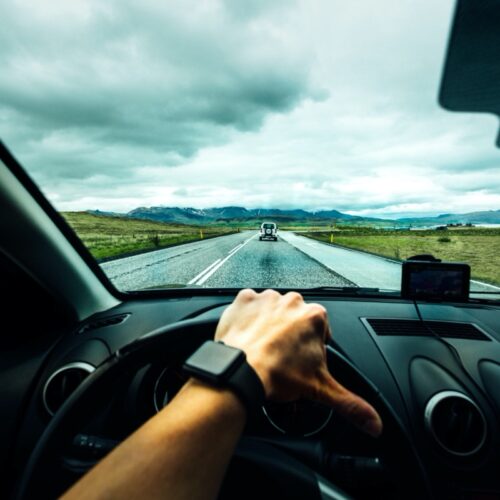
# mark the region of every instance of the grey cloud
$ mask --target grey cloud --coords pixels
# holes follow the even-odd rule
[[[297,3],[292,0],[275,0],[271,1],[267,0],[245,0],[244,2],[240,2],[232,0],[224,0],[224,5],[229,14],[235,18],[241,20],[246,20],[258,17],[273,10],[277,10],[286,6],[290,7]]]
[[[60,2],[48,0],[28,6],[12,1],[0,3],[0,61],[0,134],[59,208],[127,210],[139,205],[170,204],[205,206],[226,204],[307,209],[333,208],[358,212],[430,211],[472,200],[467,208],[500,203],[500,175],[498,151],[491,146],[491,121],[445,112],[437,107],[436,96],[453,2],[369,1],[359,3],[327,0],[323,2],[246,0],[113,1],[83,0]]]
[[[0,78],[0,109],[7,110],[16,121],[2,124],[2,136],[17,146],[16,128],[31,129],[30,148],[42,145],[40,153],[32,168],[43,169],[46,176],[84,177],[105,168],[119,172],[133,166],[155,163],[174,166],[179,158],[190,158],[206,146],[223,144],[231,135],[231,131],[256,131],[270,114],[290,111],[303,99],[320,95],[309,80],[309,66],[302,56],[290,53],[283,57],[282,43],[264,28],[256,31],[244,22],[235,27],[224,21],[224,13],[215,8],[201,15],[198,2],[181,2],[171,5],[147,2],[139,8],[133,2],[116,2],[101,7],[98,2],[90,2],[86,23],[75,15],[61,24],[49,22],[42,14],[34,15],[28,32],[23,17],[30,14],[12,2],[4,3],[0,13],[8,25],[0,39],[0,62],[5,70]],[[50,136],[62,132],[77,135],[86,145],[83,155],[72,160],[73,148],[50,150]],[[100,156],[114,160],[115,168]],[[258,10],[265,7],[256,3],[253,8]],[[71,160],[73,167],[64,168]]]
[[[185,196],[189,194],[189,193],[188,189],[184,188],[180,188],[173,191],[173,194],[177,196]]]

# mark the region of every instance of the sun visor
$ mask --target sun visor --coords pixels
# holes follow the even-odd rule
[[[494,114],[500,118],[500,0],[457,0],[455,14],[444,67],[439,96],[439,103],[444,108],[451,111],[490,113]],[[495,144],[500,148],[500,129]]]

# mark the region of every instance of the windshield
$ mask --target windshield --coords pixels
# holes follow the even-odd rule
[[[473,290],[500,293],[500,181],[499,152],[493,143],[498,122],[493,116],[451,113],[439,107],[437,97],[455,2],[347,1],[262,1],[186,0],[169,2],[77,1],[16,2],[8,0],[1,3],[0,135],[93,255],[114,285],[121,291],[184,287],[277,287],[281,288],[360,287],[400,290],[402,260],[417,254],[430,254],[443,260],[470,264]]]

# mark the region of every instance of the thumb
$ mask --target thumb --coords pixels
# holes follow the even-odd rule
[[[367,401],[350,391],[335,380],[327,370],[321,372],[319,379],[319,386],[315,396],[316,400],[331,407],[361,430],[374,437],[378,437],[381,434],[383,426],[381,418],[377,412]]]

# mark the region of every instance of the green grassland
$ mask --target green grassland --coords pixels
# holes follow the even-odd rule
[[[366,225],[366,221],[352,221],[348,220],[342,221],[335,221],[328,219],[311,219],[297,220],[296,218],[283,216],[270,216],[272,217],[252,218],[235,218],[219,219],[208,224],[211,226],[237,228],[249,230],[258,229],[263,221],[268,221],[276,223],[279,229],[283,230],[300,231],[318,231],[322,230],[325,231],[329,230],[333,227],[340,229],[354,229],[359,227],[362,229]],[[392,228],[395,224],[389,224],[385,222],[370,223],[370,227]]]
[[[417,254],[429,253],[442,260],[468,263],[471,267],[472,278],[493,284],[500,285],[500,229],[476,228],[465,228],[449,229],[445,231],[428,230],[424,231],[411,231],[407,230],[395,231],[378,230],[371,228],[345,228],[341,230],[329,231],[313,231],[302,234],[306,236],[330,243],[333,234],[333,243],[342,246],[361,250],[398,260],[402,260]]]
[[[206,226],[202,227],[177,224],[173,224],[121,217],[115,217],[91,214],[86,212],[63,212],[62,215],[97,260],[104,260],[159,249],[165,247],[232,233],[238,230],[232,227]]]
[[[288,218],[270,217],[265,217],[263,218],[255,218],[241,219],[237,218],[219,219],[213,222],[204,224],[214,227],[238,228],[242,230],[258,230],[263,222],[268,221],[276,223],[279,229],[288,230],[327,230],[330,226],[330,221],[315,221],[303,220],[305,221],[289,220]]]
[[[403,260],[415,254],[429,253],[443,260],[465,262],[471,266],[473,278],[493,284],[500,284],[500,229],[476,228],[451,228],[445,231],[427,230],[423,231],[389,230],[346,224],[335,224],[334,228],[329,224],[321,224],[316,221],[302,222],[280,220],[278,224],[280,229],[298,231],[303,235],[329,243],[333,234],[333,243],[342,246],[361,250],[399,260]],[[93,214],[85,212],[63,212],[62,215],[77,234],[96,259],[103,260],[154,250],[165,247],[236,232],[247,229],[258,229],[261,220],[228,220],[200,226],[167,223],[144,220]]]

